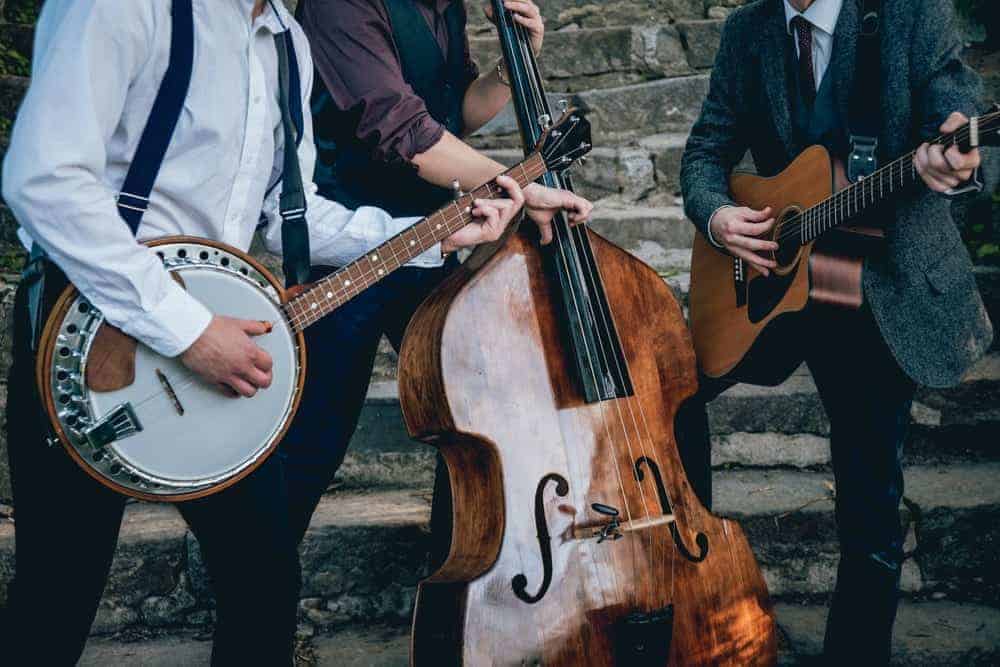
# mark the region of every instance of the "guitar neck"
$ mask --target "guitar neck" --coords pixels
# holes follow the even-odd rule
[[[906,190],[920,179],[915,166],[916,151],[911,151],[868,176],[852,184],[823,201],[801,213],[797,225],[801,244],[809,243],[827,231],[850,221],[893,196]],[[957,145],[964,152],[981,144],[981,135],[997,131],[995,126],[1000,125],[1000,112],[994,112],[977,118],[952,133],[937,137],[928,143],[946,146]]]
[[[490,181],[413,225],[362,256],[319,281],[285,304],[284,309],[295,331],[301,330],[320,319],[473,221],[471,210],[476,199],[493,199],[506,193],[494,181]],[[524,187],[536,180],[548,170],[540,154],[536,152],[504,173]]]

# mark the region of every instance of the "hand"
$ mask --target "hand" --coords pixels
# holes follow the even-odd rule
[[[515,22],[526,28],[533,53],[537,56],[541,51],[544,35],[544,24],[538,7],[532,0],[505,0],[504,7],[511,12]],[[491,22],[495,23],[492,4],[485,4],[483,10],[485,15]]]
[[[759,254],[758,251],[774,251],[778,249],[778,244],[772,241],[758,238],[774,228],[775,220],[772,216],[772,209],[768,207],[760,211],[745,207],[726,207],[718,210],[712,218],[710,230],[713,238],[724,246],[731,254],[748,262],[766,277],[776,266],[776,262]]]
[[[917,171],[930,189],[936,192],[945,192],[969,180],[972,176],[974,170],[979,167],[981,160],[978,148],[963,154],[955,144],[945,150],[943,146],[924,143],[917,149],[914,163]],[[968,118],[959,112],[953,112],[940,127],[940,131],[945,134],[953,132],[968,123]]]
[[[471,212],[473,216],[482,220],[476,223],[470,223],[444,240],[441,245],[443,253],[449,253],[463,247],[469,247],[498,240],[502,235],[511,221],[521,209],[524,203],[524,196],[520,187],[515,180],[507,176],[502,175],[497,177],[495,182],[507,192],[509,199],[475,199]]]
[[[259,389],[269,387],[272,379],[272,360],[269,354],[254,343],[250,337],[270,333],[272,325],[268,322],[239,319],[215,315],[206,330],[181,356],[181,360],[188,368],[197,373],[210,383],[220,385],[237,395],[253,397]]]
[[[533,182],[524,189],[525,207],[527,215],[538,225],[541,236],[542,245],[548,244],[553,239],[552,218],[561,210],[566,211],[569,222],[573,225],[585,223],[589,218],[593,208],[593,204],[587,200],[569,191],[550,188]]]

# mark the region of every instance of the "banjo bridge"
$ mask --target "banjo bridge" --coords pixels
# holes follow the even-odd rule
[[[113,409],[99,421],[84,432],[84,436],[89,444],[96,449],[101,449],[112,442],[128,437],[143,430],[142,426],[136,415],[131,403],[123,403]]]

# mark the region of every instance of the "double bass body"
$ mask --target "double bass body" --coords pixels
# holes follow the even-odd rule
[[[698,502],[683,472],[672,433],[676,407],[696,390],[695,358],[679,304],[661,278],[645,264],[587,230],[629,375],[630,395],[587,402],[567,358],[566,323],[559,320],[561,298],[543,264],[543,252],[521,232],[513,235],[478,269],[465,264],[419,309],[408,330],[400,358],[400,398],[410,434],[439,448],[447,461],[455,508],[451,549],[445,564],[420,585],[412,633],[412,665],[661,665],[774,664],[777,647],[767,589],[741,528],[711,514]]]

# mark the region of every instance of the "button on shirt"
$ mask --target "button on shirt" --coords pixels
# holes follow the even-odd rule
[[[170,3],[157,0],[48,0],[37,25],[32,82],[15,123],[3,173],[4,196],[22,226],[19,233],[26,246],[36,240],[76,286],[115,325],[166,356],[180,354],[206,329],[212,314],[168,276],[156,254],[138,243],[117,213],[116,198],[167,66],[170,52]],[[194,65],[190,89],[138,233],[139,240],[183,234],[218,240],[247,251],[259,222],[267,250],[281,253],[281,222],[278,213],[283,140],[279,107],[275,34],[291,27],[300,71],[304,110],[312,87],[313,65],[304,34],[281,2],[269,3],[263,14],[251,23],[254,0],[194,0]],[[311,117],[305,113],[303,137],[298,152],[307,191],[309,230],[313,264],[342,265],[416,222],[416,218],[395,219],[379,209],[365,207],[354,211],[318,196],[312,181],[315,159]],[[410,262],[416,266],[438,266],[442,263],[439,245]]]
[[[843,4],[843,0],[816,0],[809,6],[805,12],[800,12],[792,6],[788,0],[784,0],[784,7],[787,31],[789,35],[794,35],[792,20],[797,16],[802,16],[812,27],[812,49],[813,71],[815,75],[815,84],[818,91],[831,58],[833,45],[833,38],[836,26]],[[796,56],[800,58],[798,40],[793,40],[795,44]]]

